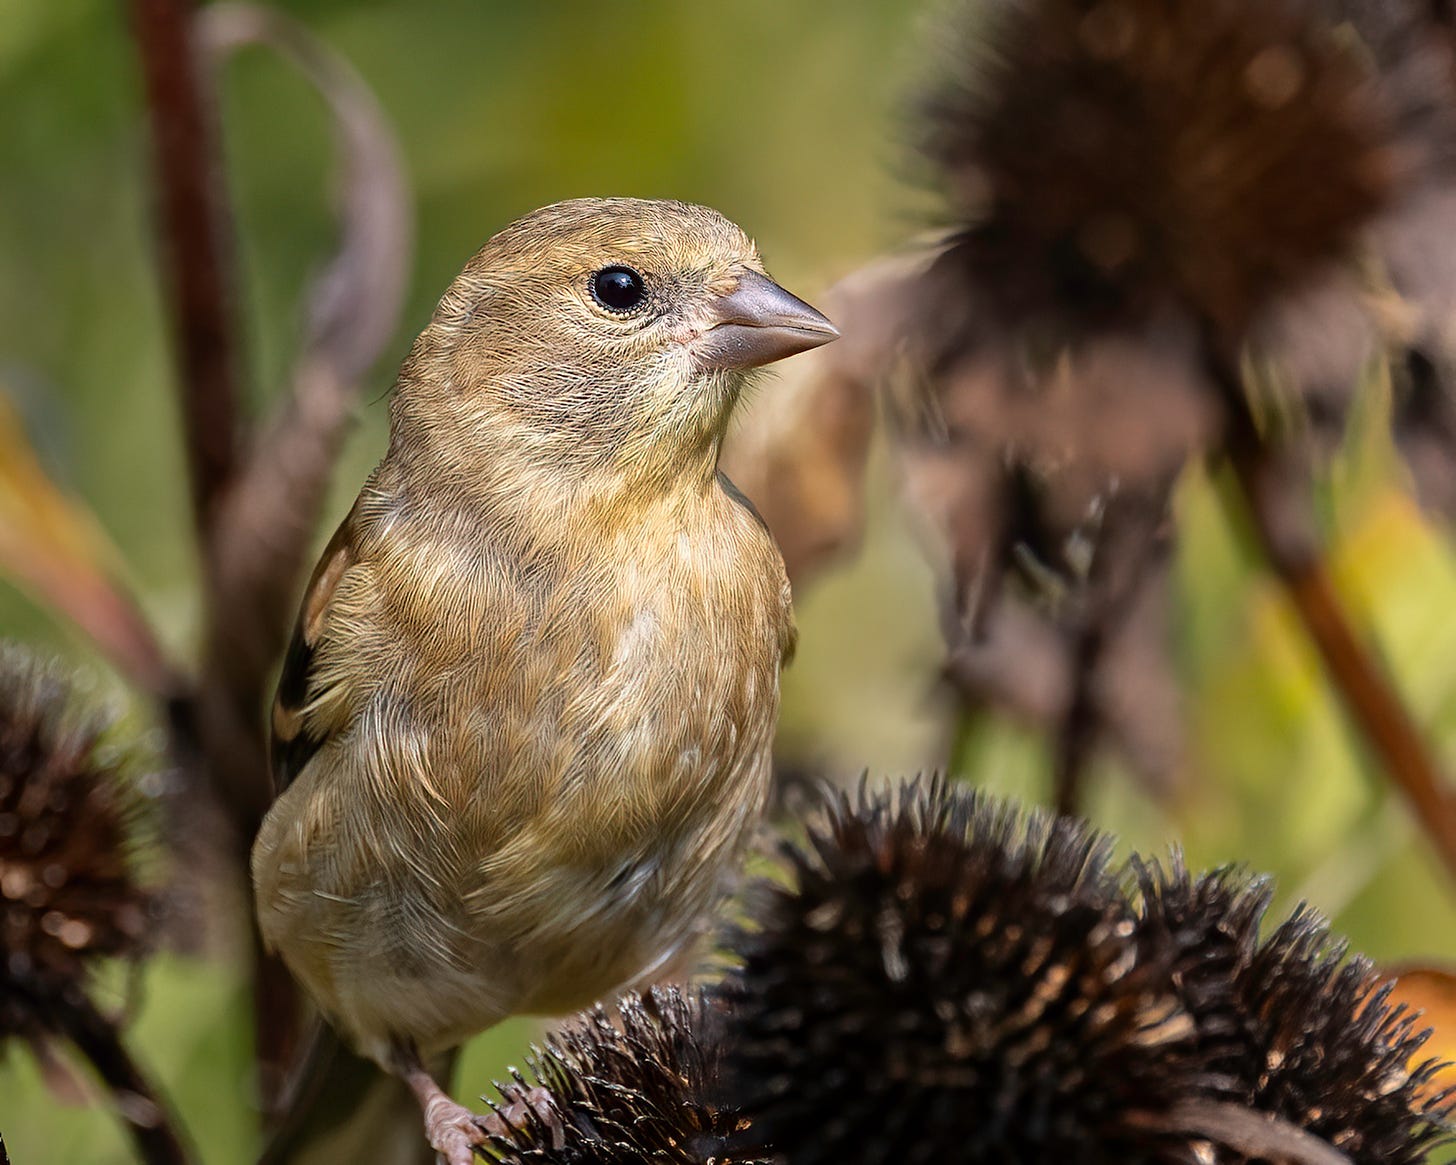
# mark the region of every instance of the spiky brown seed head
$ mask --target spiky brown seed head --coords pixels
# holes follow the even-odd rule
[[[1141,1162],[1184,1160],[1172,1141],[1146,1133],[1138,1115],[1157,1114],[1186,1094],[1207,1089],[1193,1024],[1170,988],[1165,950],[1139,945],[1130,905],[1108,872],[1109,840],[1070,819],[1028,814],[935,781],[904,786],[897,794],[837,795],[806,845],[787,847],[787,878],[763,885],[748,928],[733,941],[742,966],[726,983],[725,1088],[750,1123],[751,1143],[771,1145],[794,1165],[840,1162],[1020,1161]]]
[[[736,1155],[727,1148],[740,1123],[736,1114],[713,1103],[719,1059],[715,1036],[716,1020],[700,992],[659,987],[645,996],[629,995],[618,1001],[613,1014],[599,1007],[566,1025],[532,1056],[531,1070],[538,1083],[550,1091],[554,1113],[549,1121],[532,1106],[518,1104],[507,1135],[495,1137],[487,1153],[502,1165],[768,1165],[768,1159],[753,1153]],[[526,1080],[517,1078],[516,1091],[526,1087]]]
[[[1446,1138],[1441,1123],[1450,1117],[1450,1105],[1425,1086],[1437,1068],[1418,1055],[1425,1040],[1419,1021],[1391,1004],[1370,962],[1346,957],[1346,946],[1332,939],[1325,920],[1303,907],[1262,942],[1259,925],[1272,897],[1268,882],[1230,869],[1191,878],[1178,860],[1166,868],[1133,860],[1141,900],[1139,927],[1165,936],[1180,950],[1174,964],[1178,993],[1196,1021],[1209,1066],[1226,1079],[1230,1097],[1253,1111],[1273,1114],[1327,1141],[1358,1165],[1418,1165]],[[1217,1165],[1244,1165],[1249,1159],[1222,1148],[1206,1158]]]
[[[1428,1036],[1417,1018],[1389,1001],[1390,986],[1384,986],[1369,959],[1347,956],[1346,945],[1331,938],[1327,923],[1314,912],[1302,908],[1271,934],[1240,975],[1236,989],[1246,1020],[1246,1047],[1235,1072],[1255,1108],[1280,1115],[1322,1137],[1359,1165],[1420,1165],[1441,1145],[1450,1144],[1451,1104],[1424,1087],[1439,1067],[1436,1061],[1418,1055]]]
[[[1166,865],[1132,856],[1128,863],[1137,892],[1138,925],[1146,941],[1164,943],[1172,952],[1171,969],[1174,986],[1199,1028],[1199,1041],[1211,1067],[1234,1077],[1234,1062],[1246,1047],[1246,1020],[1235,988],[1258,949],[1261,922],[1274,895],[1271,881],[1231,867],[1193,876],[1178,854]]]
[[[108,748],[102,721],[78,711],[71,693],[55,675],[16,649],[0,647],[0,952],[0,1040],[14,1036],[41,1040],[50,1029],[47,1007],[87,985],[98,959],[139,955],[147,932],[149,897],[137,879],[136,844],[139,802],[127,759]]]
[[[964,224],[941,262],[1004,322],[1051,321],[1076,327],[1132,323],[1172,311],[1211,323],[1236,338],[1270,298],[1303,283],[1346,255],[1353,237],[1388,200],[1401,171],[1386,94],[1310,3],[1296,0],[999,0],[974,6],[957,37],[960,54],[942,85],[923,102],[922,148],[944,179],[953,219]]]

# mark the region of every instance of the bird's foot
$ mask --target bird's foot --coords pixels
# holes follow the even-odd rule
[[[549,1090],[543,1087],[525,1088],[519,1084],[507,1086],[502,1093],[508,1102],[504,1107],[484,1118],[483,1124],[489,1135],[509,1137],[513,1129],[528,1129],[537,1122],[548,1135],[553,1146],[559,1148],[564,1132],[560,1114]]]
[[[552,1147],[558,1149],[565,1145],[564,1126],[550,1091],[542,1087],[528,1088],[519,1082],[501,1090],[506,1105],[486,1116],[479,1115],[452,1100],[424,1067],[413,1045],[402,1045],[396,1051],[394,1069],[416,1095],[422,1110],[426,1137],[443,1165],[470,1165],[476,1158],[476,1150],[489,1144],[491,1137],[509,1138],[517,1131],[526,1131],[538,1139],[543,1134]]]
[[[476,1159],[474,1148],[488,1144],[487,1121],[494,1118],[481,1117],[465,1107],[440,1094],[430,1098],[424,1109],[424,1122],[427,1139],[438,1155],[437,1160],[445,1165],[471,1165]]]

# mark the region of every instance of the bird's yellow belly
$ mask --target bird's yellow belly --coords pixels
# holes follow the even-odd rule
[[[533,703],[511,696],[473,718],[452,716],[452,734],[434,726],[379,723],[377,742],[322,753],[283,797],[303,804],[269,816],[255,855],[265,937],[364,1052],[382,1056],[393,1033],[408,1032],[424,1050],[452,1045],[514,1013],[564,1013],[666,973],[691,950],[767,796],[771,734],[777,711],[777,662],[766,651],[761,666],[736,672],[731,690],[691,666],[653,667],[654,698],[644,700],[637,667],[610,668],[588,698],[564,703],[545,687]],[[506,724],[501,708],[514,708],[515,721]]]

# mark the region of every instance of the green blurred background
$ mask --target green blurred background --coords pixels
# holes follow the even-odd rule
[[[384,446],[386,394],[394,364],[463,260],[495,229],[523,211],[566,196],[611,193],[685,198],[714,205],[751,230],[776,276],[806,296],[912,233],[921,221],[897,142],[898,101],[917,68],[921,10],[897,0],[743,0],[730,4],[505,3],[488,0],[297,0],[282,5],[355,63],[397,125],[417,199],[418,254],[406,318],[373,378],[340,471],[331,513],[340,514]],[[128,560],[131,582],[171,648],[185,658],[197,629],[196,593],[167,341],[154,260],[139,79],[121,5],[112,0],[2,0],[0,33],[0,388],[15,397],[51,473],[90,505]],[[1175,647],[1190,732],[1185,792],[1174,806],[1156,807],[1113,761],[1099,761],[1091,785],[1091,815],[1140,850],[1182,844],[1196,866],[1234,861],[1277,874],[1284,908],[1302,896],[1331,913],[1356,946],[1383,961],[1456,959],[1456,895],[1339,715],[1297,624],[1230,524],[1211,480],[1195,469],[1180,488]],[[895,500],[883,449],[872,463],[870,525],[862,553],[800,594],[801,649],[785,685],[785,750],[840,775],[909,773],[944,761],[945,715],[931,697],[940,660],[932,576]],[[331,246],[329,121],[305,84],[270,58],[246,54],[230,70],[223,98],[227,159],[239,229],[251,396],[261,404],[281,381],[295,347],[302,289]],[[1333,466],[1327,486],[1339,580],[1443,756],[1456,763],[1456,568],[1448,535],[1418,515],[1382,436],[1355,436]],[[163,957],[146,972],[135,1043],[175,1099],[209,1164],[252,1160],[245,988],[226,961]],[[0,1128],[16,1165],[129,1159],[109,1116],[52,1100],[27,1054],[13,1050],[0,1065]],[[1023,728],[983,719],[967,735],[954,760],[965,779],[1032,799],[1046,798],[1046,747]],[[79,636],[0,582],[0,631],[76,662],[116,688]],[[477,1094],[519,1058],[534,1028],[513,1022],[471,1046],[459,1092]],[[1383,408],[1381,385],[1370,386],[1367,414]]]

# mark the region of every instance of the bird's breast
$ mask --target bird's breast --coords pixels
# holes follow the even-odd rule
[[[770,750],[788,616],[781,564],[767,536],[734,508],[711,522],[632,531],[558,557],[512,555],[485,542],[430,551],[418,542],[393,538],[394,560],[365,560],[340,586],[346,620],[329,629],[319,650],[323,672],[354,678],[349,660],[370,660],[369,680],[319,702],[341,729],[287,795],[310,800],[292,844],[272,846],[295,882],[330,904],[329,941],[348,947],[350,932],[364,936],[345,973],[358,984],[371,964],[389,968],[381,983],[407,976],[456,981],[473,967],[492,982],[491,1007],[548,1012],[579,1006],[639,978],[685,947],[704,920],[767,797]],[[321,929],[306,907],[286,925],[303,945]]]
[[[517,769],[512,783],[536,784],[539,800],[524,827],[482,857],[477,898],[486,904],[503,885],[519,886],[518,896],[497,915],[504,925],[529,928],[522,945],[544,950],[557,975],[542,974],[537,1011],[586,1002],[569,999],[585,984],[594,996],[680,948],[708,910],[767,797],[771,740],[777,716],[784,610],[782,566],[757,527],[740,526],[736,509],[716,527],[644,533],[610,549],[608,578],[577,570],[545,608],[536,633],[517,641],[519,667],[530,672],[545,652],[551,677],[516,704],[534,725],[523,734],[551,741],[552,761],[532,775]]]

